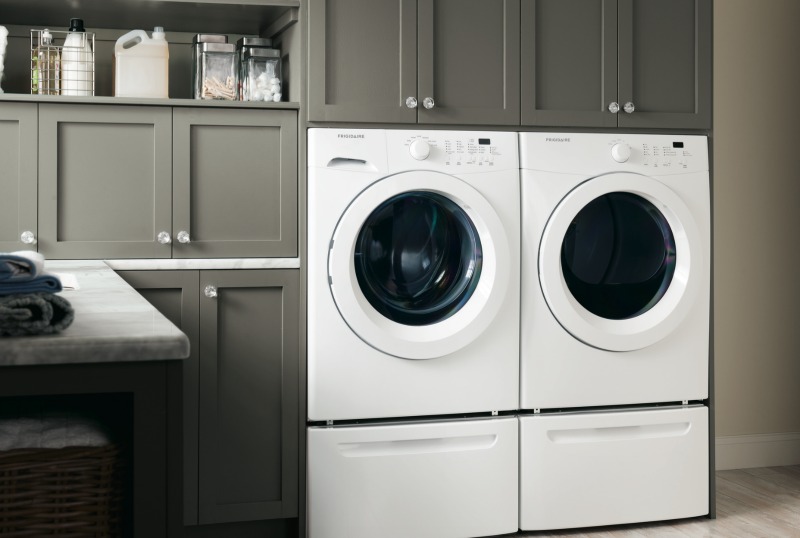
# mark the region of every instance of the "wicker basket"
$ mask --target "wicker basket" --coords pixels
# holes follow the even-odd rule
[[[121,535],[122,487],[121,461],[116,444],[110,444],[99,447],[69,447],[57,449],[23,448],[0,452],[0,537],[33,537],[48,536],[71,537],[116,537]]]

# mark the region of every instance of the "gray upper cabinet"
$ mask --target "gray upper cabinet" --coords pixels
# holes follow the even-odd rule
[[[162,258],[170,256],[170,245],[157,242],[158,233],[170,229],[172,197],[171,175],[172,131],[171,112],[168,108],[107,106],[97,105],[76,106],[55,104],[39,104],[39,250],[48,258]]]
[[[309,56],[309,120],[314,121],[343,121],[401,123],[514,125],[519,123],[519,0],[390,0],[379,2],[371,0],[309,0],[310,37]]]
[[[704,129],[711,127],[711,0],[522,0],[521,121],[523,125],[582,127],[688,128]]]
[[[297,117],[295,111],[282,111],[176,108],[173,113],[173,162],[174,210],[172,214],[173,258],[252,257],[295,257],[297,253]]]
[[[0,103],[0,251],[36,250],[37,223],[37,109],[35,104],[10,104]]]

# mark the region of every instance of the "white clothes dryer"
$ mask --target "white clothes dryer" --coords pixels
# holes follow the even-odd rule
[[[520,229],[518,145],[517,133],[440,131],[308,129],[308,418],[312,421],[418,416],[513,410],[519,407],[519,237]]]
[[[710,261],[710,203],[707,140],[701,136],[620,134],[548,133],[521,133],[520,140],[522,214],[521,409],[550,409],[702,400],[708,397]]]

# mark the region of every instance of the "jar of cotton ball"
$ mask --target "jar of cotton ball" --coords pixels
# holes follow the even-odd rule
[[[243,38],[238,41],[240,65],[240,100],[249,101],[280,102],[282,98],[281,67],[280,51],[264,45],[270,40],[255,38]]]

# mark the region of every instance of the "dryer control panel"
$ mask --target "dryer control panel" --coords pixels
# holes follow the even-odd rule
[[[475,173],[518,168],[518,147],[516,133],[494,132],[438,131],[386,131],[389,169],[420,169],[437,170],[450,173]]]
[[[520,133],[521,168],[535,170],[582,174],[596,174],[617,171],[628,171],[651,175],[666,175],[708,171],[708,150],[706,137],[694,135],[658,135],[583,133]]]

